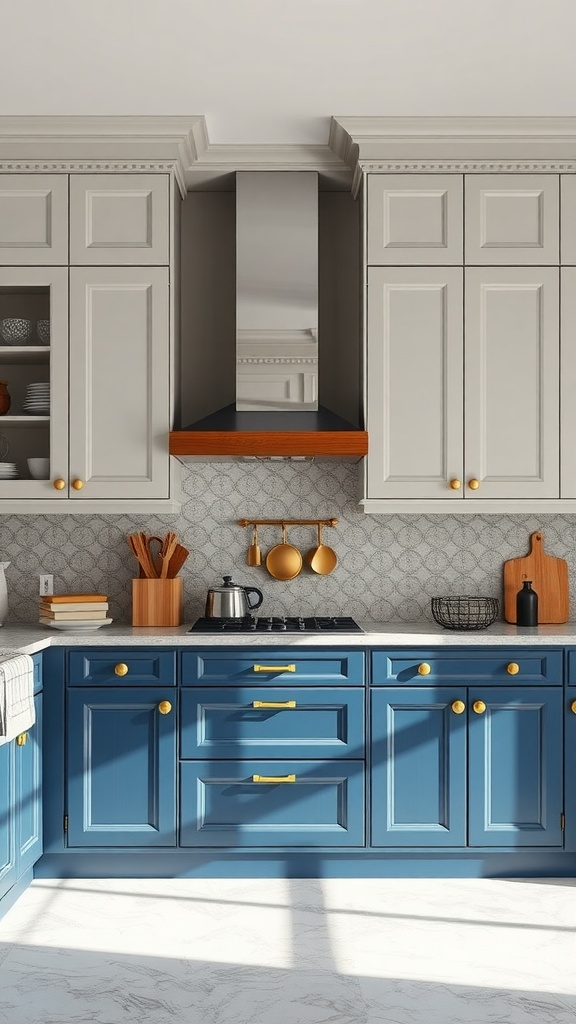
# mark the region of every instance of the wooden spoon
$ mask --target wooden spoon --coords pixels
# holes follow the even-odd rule
[[[286,526],[282,523],[282,542],[271,549],[266,556],[266,567],[271,576],[279,580],[287,581],[296,577],[300,572],[302,567],[303,561],[301,552],[294,546],[286,542]]]
[[[177,535],[172,531],[168,531],[163,541],[160,553],[160,559],[161,569],[159,575],[162,579],[167,578],[171,558],[174,553],[177,543]]]
[[[318,523],[318,543],[316,547],[309,550],[305,557],[307,563],[314,572],[321,575],[326,575],[332,572],[338,564],[338,558],[336,552],[330,547],[322,543],[322,524]]]

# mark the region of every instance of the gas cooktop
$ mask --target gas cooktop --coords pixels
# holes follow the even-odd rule
[[[332,633],[360,633],[364,632],[354,619],[350,617],[247,617],[236,619],[214,618],[199,618],[188,632],[220,633],[275,632],[306,633],[316,633],[321,632]]]

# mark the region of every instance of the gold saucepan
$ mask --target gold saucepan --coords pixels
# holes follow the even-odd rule
[[[266,557],[266,567],[271,576],[278,580],[287,581],[296,577],[301,572],[303,561],[301,552],[293,545],[286,542],[286,526],[282,523],[282,542],[274,546],[268,553]]]

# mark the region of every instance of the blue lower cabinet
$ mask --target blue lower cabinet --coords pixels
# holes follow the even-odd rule
[[[15,746],[16,816],[16,854],[19,875],[33,866],[42,854],[42,694],[37,694],[34,699],[35,705],[35,723],[27,733],[22,734]]]
[[[0,900],[13,885],[17,879],[15,840],[15,796],[14,763],[14,741],[0,743]]]
[[[174,846],[176,842],[176,814],[176,721],[175,692],[170,689],[115,689],[78,689],[69,691],[67,697],[68,739],[67,748],[68,770],[67,808],[68,824],[68,846],[73,847],[147,847]]]
[[[502,846],[512,847],[563,846],[563,836],[561,827],[563,766],[562,724],[563,712],[563,695],[560,690],[534,689],[524,692],[517,688],[478,689],[478,693],[471,688],[469,715],[469,845],[479,847]]]
[[[285,758],[364,758],[364,690],[359,688],[307,688],[285,686],[281,688],[188,688],[182,691],[181,718],[181,758],[186,759],[262,757],[273,758],[280,754]]]
[[[364,763],[360,761],[329,762],[286,760],[265,761],[255,760],[250,762],[226,761],[181,761],[180,844],[185,847],[357,847],[364,845]]]
[[[466,842],[466,720],[455,701],[460,699],[463,709],[466,691],[458,692],[453,688],[399,688],[371,691],[372,750],[371,823],[371,845],[385,847],[432,847],[463,846]]]

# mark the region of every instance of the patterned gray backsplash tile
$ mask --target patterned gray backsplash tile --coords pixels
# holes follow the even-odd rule
[[[118,622],[131,622],[131,580],[137,568],[126,542],[127,533],[144,529],[156,535],[173,528],[192,553],[182,572],[184,583],[184,621],[191,621],[203,613],[206,590],[228,572],[236,582],[261,587],[265,597],[261,614],[342,614],[365,620],[413,622],[430,618],[430,596],[452,594],[480,594],[502,597],[502,561],[527,553],[529,533],[542,528],[547,553],[568,559],[571,584],[576,570],[576,516],[544,515],[367,515],[357,510],[358,468],[346,462],[302,463],[213,463],[183,468],[183,507],[180,515],[87,515],[3,516],[0,520],[0,559],[12,562],[8,569],[9,621],[32,622],[37,620],[38,577],[41,571],[55,574],[55,591],[101,591],[109,594],[112,617]],[[237,518],[326,518],[334,516],[340,520],[338,527],[324,530],[324,542],[337,549],[340,564],[332,574],[321,578],[305,567],[300,576],[288,583],[275,581],[263,567],[248,567],[245,558],[252,531],[236,526]],[[316,543],[315,527],[289,530],[288,539],[305,551]],[[259,539],[263,554],[281,539],[279,528],[262,527]]]

